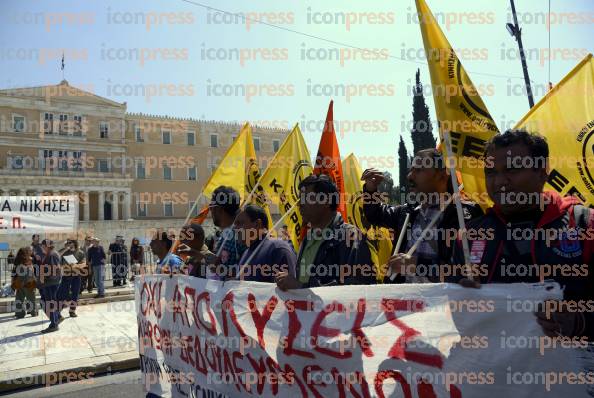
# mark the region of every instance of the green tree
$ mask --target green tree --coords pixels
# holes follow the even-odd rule
[[[404,142],[402,136],[400,136],[400,140],[398,152],[399,166],[399,177],[397,190],[398,194],[405,194],[408,189],[407,177],[409,164],[409,159],[405,143]]]
[[[413,111],[412,115],[413,119],[413,126],[411,132],[411,136],[413,144],[413,155],[423,149],[432,148],[436,148],[436,140],[433,135],[430,117],[429,110],[425,102],[423,91],[423,87],[420,81],[420,70],[418,69],[416,73],[416,79],[415,86],[413,89]]]

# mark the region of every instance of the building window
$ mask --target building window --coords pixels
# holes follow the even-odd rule
[[[276,152],[279,150],[280,146],[280,141],[278,140],[273,140],[273,151]]]
[[[46,168],[49,169],[54,166],[54,164],[51,159],[52,158],[53,158],[53,150],[49,150],[45,149],[47,150],[43,150],[43,159],[42,159],[40,167],[45,170]]]
[[[108,139],[109,135],[109,123],[107,122],[101,122],[100,125],[100,138],[104,139]]]
[[[188,170],[188,180],[193,181],[195,181],[197,178],[196,167],[189,167]]]
[[[82,116],[80,115],[75,115],[73,118],[74,122],[73,127],[73,135],[76,136],[82,136]]]
[[[47,111],[44,115],[44,133],[49,134],[53,134],[53,114],[51,113],[47,113]]]
[[[171,138],[171,132],[169,131],[162,131],[162,143],[165,144],[170,144],[172,143]]]
[[[141,126],[134,126],[134,129],[136,142],[144,142],[142,131],[140,127]]]
[[[17,115],[13,115],[12,118],[12,127],[14,132],[24,132],[25,126],[25,117],[23,116]]]
[[[136,178],[139,179],[145,179],[146,177],[145,166],[144,161],[138,161],[136,165]]]
[[[217,148],[218,146],[218,135],[214,134],[211,134],[210,137],[210,146],[213,148]]]
[[[187,204],[189,205],[189,209],[188,210],[190,214],[189,217],[193,218],[198,216],[198,205],[194,206],[194,202],[191,201]]]
[[[237,135],[233,135],[232,138],[231,143],[234,143],[237,138]]]
[[[163,178],[166,180],[171,180],[172,178],[172,176],[171,167],[164,165],[163,166]]]
[[[253,138],[254,148],[257,151],[261,150],[260,149],[260,139],[259,137],[255,137]]]
[[[107,159],[99,159],[97,165],[98,163],[98,171],[104,173],[110,172],[109,171],[109,163]]]
[[[68,165],[69,161],[68,156],[68,152],[66,151],[60,151],[62,150],[58,151],[58,169],[62,171],[64,171],[68,170]]]
[[[67,135],[68,133],[68,115],[64,114],[60,114],[59,117],[59,134],[63,135]]]
[[[11,168],[14,169],[23,169],[23,156],[17,155],[15,156],[13,156],[11,160]]]
[[[187,132],[187,145],[190,146],[194,146],[195,144],[195,133],[193,132]]]
[[[164,208],[164,216],[168,217],[172,217],[174,212],[173,211],[173,204],[171,201],[165,202],[165,201],[163,202]]]
[[[137,205],[137,216],[140,217],[146,217],[147,215],[147,204],[138,202]]]
[[[72,169],[75,171],[81,171],[82,169],[82,152],[80,151],[73,151],[72,154],[73,161],[72,164]]]

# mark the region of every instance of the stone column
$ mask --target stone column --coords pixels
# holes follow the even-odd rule
[[[104,211],[105,197],[105,193],[104,191],[100,191],[99,193],[98,191],[98,220],[103,222],[104,218]]]
[[[83,203],[83,220],[85,221],[89,221],[90,219],[90,202],[89,204],[90,198],[90,192],[88,191],[84,191],[82,198],[84,202]]]
[[[123,211],[124,219],[127,220],[131,218],[131,192],[126,191],[128,192],[124,192],[124,202]]]
[[[119,191],[115,191],[113,192],[112,193],[112,219],[114,220],[118,220],[119,218],[119,196],[120,192]]]

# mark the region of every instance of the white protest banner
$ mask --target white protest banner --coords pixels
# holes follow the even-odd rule
[[[0,234],[33,233],[64,232],[72,232],[76,230],[78,223],[78,212],[79,204],[78,197],[74,196],[0,196]]]
[[[416,284],[330,287],[282,292],[272,284],[233,281],[225,283],[184,276],[144,276],[136,281],[136,300],[141,368],[146,389],[154,395],[168,397],[402,397],[406,398],[545,397],[587,397],[586,382],[594,379],[583,372],[577,356],[582,353],[576,346],[562,347],[543,335],[533,313],[544,299],[562,297],[558,285],[488,285],[476,290],[449,284]]]

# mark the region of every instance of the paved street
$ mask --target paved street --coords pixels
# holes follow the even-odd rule
[[[69,398],[76,398],[80,397],[91,398],[98,398],[141,397],[145,397],[141,383],[141,375],[140,371],[125,372],[102,376],[94,378],[92,382],[75,382],[53,386],[48,388],[43,387],[30,389],[13,393],[9,393],[12,398],[50,398],[54,397]]]
[[[91,369],[103,366],[107,370],[114,368],[109,364],[120,363],[138,358],[136,313],[133,300],[80,306],[77,311],[78,318],[68,318],[68,312],[64,311],[66,318],[60,325],[59,331],[45,335],[40,333],[50,322],[43,313],[34,318],[28,316],[22,319],[16,319],[12,313],[0,314],[0,381],[13,380],[17,378],[69,370],[84,369],[87,373]]]

